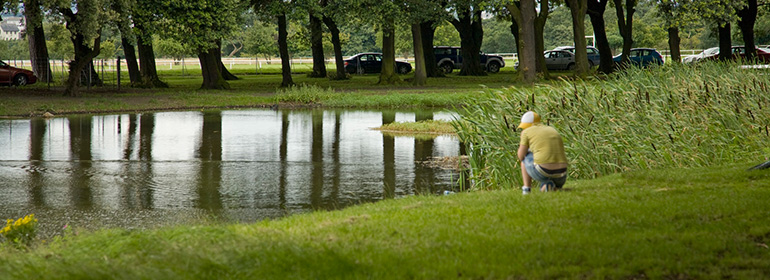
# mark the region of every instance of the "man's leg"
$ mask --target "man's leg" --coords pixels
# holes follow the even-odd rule
[[[521,162],[521,174],[522,172],[523,185],[526,187],[531,187],[532,185],[532,179],[530,175],[528,173],[526,169],[526,164],[525,166],[524,162]]]

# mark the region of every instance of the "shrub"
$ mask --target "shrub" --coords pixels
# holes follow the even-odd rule
[[[38,220],[34,217],[34,213],[16,220],[8,219],[5,227],[0,231],[0,235],[7,241],[19,246],[29,246],[36,236],[37,226]]]

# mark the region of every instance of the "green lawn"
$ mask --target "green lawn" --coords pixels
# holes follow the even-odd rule
[[[449,278],[530,279],[554,278],[629,279],[762,279],[770,276],[770,222],[768,201],[770,197],[770,172],[766,170],[748,172],[747,164],[722,167],[644,171],[613,175],[591,180],[567,182],[566,191],[523,195],[517,190],[482,191],[441,196],[416,196],[355,206],[339,211],[310,213],[254,224],[201,225],[146,231],[106,230],[93,233],[69,234],[62,239],[39,242],[28,251],[6,247],[0,253],[0,276],[11,279],[371,279],[445,279]]]
[[[166,89],[144,89],[130,88],[125,80],[120,89],[115,85],[107,85],[102,87],[82,88],[82,96],[75,98],[62,96],[64,87],[58,83],[50,85],[41,83],[19,88],[13,87],[0,90],[0,116],[17,117],[39,116],[48,111],[57,115],[83,113],[108,113],[158,110],[272,106],[276,104],[290,106],[304,105],[334,107],[368,107],[389,108],[412,107],[449,107],[462,104],[471,95],[477,94],[485,88],[502,88],[518,84],[515,74],[511,72],[494,74],[478,77],[459,76],[451,74],[443,78],[429,78],[427,86],[415,87],[409,81],[413,75],[403,75],[404,82],[393,85],[377,85],[378,74],[355,75],[349,80],[332,80],[325,78],[310,78],[305,74],[294,74],[293,79],[296,84],[302,86],[310,86],[320,89],[330,89],[340,94],[331,100],[321,103],[305,104],[296,102],[275,100],[275,95],[286,90],[280,88],[281,76],[276,74],[256,75],[252,73],[234,71],[240,79],[229,82],[231,86],[231,90],[200,90],[201,76],[188,73],[184,76],[173,70],[161,72],[161,79],[171,86]]]

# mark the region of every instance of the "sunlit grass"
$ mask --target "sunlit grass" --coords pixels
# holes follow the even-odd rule
[[[397,133],[413,133],[434,134],[438,135],[443,134],[455,134],[455,130],[450,121],[438,120],[422,120],[424,121],[412,122],[396,122],[383,125],[376,129],[386,132]]]
[[[761,279],[770,274],[770,260],[767,256],[770,231],[767,202],[770,198],[770,173],[763,171],[746,171],[744,164],[687,169],[651,170],[612,175],[593,180],[569,181],[562,192],[534,193],[523,197],[518,190],[483,191],[440,196],[416,196],[365,204],[338,211],[302,214],[275,221],[244,224],[184,226],[154,230],[138,231],[116,229],[73,235],[39,244],[27,252],[7,247],[0,248],[0,274],[9,279],[218,279],[417,279],[482,278],[505,279],[583,278],[614,279],[648,278],[653,279]]]

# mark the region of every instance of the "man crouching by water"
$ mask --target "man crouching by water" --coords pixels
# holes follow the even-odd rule
[[[539,115],[533,111],[528,111],[522,116],[520,125],[518,127],[522,129],[518,151],[518,158],[521,163],[521,171],[524,185],[522,189],[523,194],[529,194],[533,178],[539,182],[541,191],[561,190],[567,179],[567,169],[568,163],[565,152],[563,141],[561,136],[553,127],[542,124]]]

